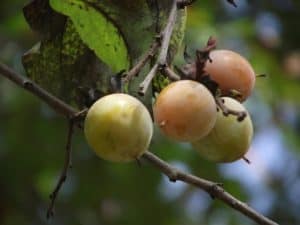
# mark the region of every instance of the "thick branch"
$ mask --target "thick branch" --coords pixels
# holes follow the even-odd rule
[[[40,98],[41,99],[49,105],[49,106],[60,114],[67,116],[71,116],[77,112],[77,110],[76,110],[61,100],[57,98],[39,86],[29,79],[25,78],[25,77],[18,74],[14,71],[2,63],[0,61],[0,74],[9,79],[21,87],[29,91]]]
[[[171,181],[179,180],[197,187],[204,190],[216,198],[221,200],[233,208],[239,211],[259,224],[266,225],[278,225],[278,224],[265,217],[244,203],[235,198],[224,190],[220,185],[210,181],[196,177],[196,176],[184,173],[174,168],[170,165],[150,152],[146,152],[142,157],[169,177]],[[77,114],[75,110],[70,106],[60,100],[29,80],[25,80],[22,76],[0,63],[0,74],[1,74],[8,78],[21,87],[26,89],[35,95],[39,97],[53,108],[56,109],[60,109],[59,112],[70,118],[74,118]],[[30,86],[35,88],[25,88],[24,85],[24,80],[26,84],[27,83],[34,84]]]
[[[169,164],[159,158],[152,153],[147,151],[141,157],[146,160],[157,168],[163,173],[169,177],[170,181],[174,182],[181,181],[195,186],[205,191],[215,198],[222,200],[224,202],[233,208],[239,211],[259,224],[264,225],[278,225],[277,223],[265,217],[246,204],[237,199],[223,189],[220,184],[209,181],[195,176],[190,174],[185,173],[173,167]]]

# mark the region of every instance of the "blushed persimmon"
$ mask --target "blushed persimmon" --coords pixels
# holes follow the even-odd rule
[[[229,50],[215,50],[210,52],[210,57],[212,61],[208,60],[205,65],[204,71],[209,75],[210,75],[211,79],[218,83],[222,93],[222,95],[226,96],[230,95],[230,92],[237,92],[240,94],[239,101],[245,101],[250,95],[254,87],[256,78],[255,72],[249,62],[243,57],[237,53]]]
[[[164,134],[172,139],[179,141],[194,141],[208,134],[214,126],[216,120],[217,108],[214,98],[207,88],[203,85],[195,81],[187,80],[181,80],[170,84],[164,88],[157,98],[154,107],[154,119]]]

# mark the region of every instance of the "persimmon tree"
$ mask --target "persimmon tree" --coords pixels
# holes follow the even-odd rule
[[[194,63],[187,63],[195,67],[185,66],[174,71],[173,59],[178,50],[183,38],[186,18],[186,7],[192,6],[193,0],[168,0],[156,1],[152,0],[124,1],[72,0],[33,0],[24,7],[24,14],[32,29],[39,33],[42,40],[25,53],[22,60],[28,77],[24,77],[1,63],[0,68],[0,74],[6,77],[37,96],[69,121],[69,127],[65,155],[65,161],[60,178],[50,196],[51,200],[47,214],[48,219],[52,216],[56,199],[66,179],[71,163],[72,138],[74,129],[82,129],[84,119],[89,108],[97,99],[112,93],[123,92],[138,98],[148,109],[152,115],[152,98],[165,87],[168,83],[182,79],[191,79],[201,83],[210,91],[215,100],[215,105],[225,115],[235,116],[237,121],[242,121],[248,115],[243,111],[238,111],[228,108],[221,99],[222,93],[219,88],[219,84],[206,73],[205,64],[211,60],[210,53],[216,46],[216,40],[210,38],[205,46],[197,50]],[[214,182],[180,171],[147,150],[145,153],[136,159],[140,165],[149,164],[168,177],[171,182],[184,182],[206,191],[214,199],[218,199],[251,219],[259,224],[277,224],[252,208],[226,191],[222,184]],[[229,93],[238,99],[241,93],[235,89]],[[237,7],[236,2],[227,0],[230,5]],[[165,119],[159,123],[167,123]]]

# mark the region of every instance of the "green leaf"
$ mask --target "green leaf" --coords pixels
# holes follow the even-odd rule
[[[52,8],[58,12],[63,14],[69,17],[72,21],[81,38],[86,45],[95,52],[98,58],[99,58],[106,64],[110,67],[113,72],[118,72],[121,70],[129,68],[129,64],[128,50],[125,42],[122,36],[117,28],[105,15],[88,4],[80,0],[50,0],[50,4]]]

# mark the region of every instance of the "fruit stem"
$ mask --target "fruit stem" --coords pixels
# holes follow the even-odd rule
[[[242,158],[247,164],[251,164],[251,162],[247,157],[243,156]]]
[[[218,97],[215,98],[216,103],[220,110],[221,109],[222,111],[224,116],[232,115],[237,116],[237,120],[240,122],[244,120],[246,118],[247,114],[245,111],[238,111],[227,108],[227,106],[225,106],[224,101],[222,98]]]
[[[236,8],[237,8],[237,5],[234,0],[227,0],[228,3],[232,5]]]
[[[267,77],[267,74],[257,74],[256,77],[259,78],[263,78]]]
[[[202,75],[205,74],[204,68],[207,61],[208,59],[211,63],[212,61],[209,55],[211,50],[215,49],[216,47],[217,42],[215,38],[211,37],[209,37],[209,38],[206,45],[203,49],[196,50],[196,73],[195,80],[200,82],[201,80]]]

